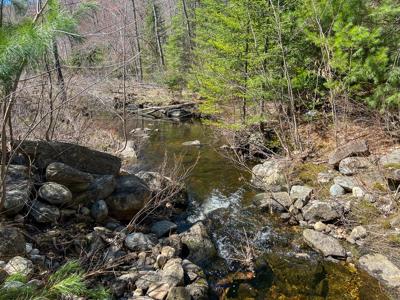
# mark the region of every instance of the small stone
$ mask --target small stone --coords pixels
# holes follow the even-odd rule
[[[355,241],[365,238],[367,235],[367,230],[362,226],[356,226],[352,231],[350,235],[350,239],[354,240]]]
[[[155,234],[159,238],[171,233],[176,230],[177,226],[176,224],[167,220],[162,220],[164,221],[155,222],[151,228],[151,232]]]
[[[321,232],[325,231],[327,227],[326,224],[325,224],[320,221],[316,222],[314,225],[314,229],[317,231]]]
[[[354,178],[345,176],[338,176],[334,178],[334,183],[342,187],[345,191],[350,192],[352,192],[352,189],[358,185],[357,181]]]
[[[33,255],[39,255],[40,251],[36,248],[35,248],[31,250],[30,254]]]
[[[89,216],[91,212],[90,209],[84,206],[80,208],[80,213],[85,216]]]
[[[161,251],[161,255],[162,255],[168,258],[169,259],[175,256],[175,254],[176,250],[172,247],[168,246],[163,246],[165,247],[162,247]]]
[[[280,218],[284,221],[288,221],[291,217],[290,213],[282,213],[280,216]]]
[[[365,195],[365,193],[363,189],[359,187],[355,187],[352,189],[352,193],[354,197],[359,198],[363,198]]]
[[[31,255],[30,258],[32,262],[36,265],[39,265],[44,266],[44,265],[46,258],[44,255]]]
[[[103,221],[107,218],[108,214],[108,207],[105,201],[103,200],[98,200],[92,205],[91,210],[91,215],[97,222],[101,222]]]
[[[18,256],[16,256],[10,260],[4,268],[5,271],[10,275],[15,274],[17,273],[22,275],[27,276],[31,275],[33,272],[33,263],[29,260],[25,258]]]
[[[330,195],[334,197],[338,197],[344,195],[346,192],[343,187],[337,184],[333,184],[330,188]]]
[[[201,144],[202,143],[198,140],[193,140],[195,141],[190,141],[182,143],[183,146],[200,146]]]
[[[164,300],[168,293],[170,288],[168,284],[166,283],[158,282],[160,283],[154,283],[150,284],[149,288],[147,292],[147,295],[152,298],[156,300]]]
[[[138,288],[133,292],[133,296],[136,297],[143,296],[144,294],[143,290]]]
[[[26,247],[26,253],[28,254],[32,251],[33,247],[34,246],[30,243],[26,243],[25,249]]]
[[[299,222],[299,226],[305,228],[309,227],[308,226],[308,223],[302,220],[300,221]]]
[[[156,260],[156,264],[158,268],[162,269],[166,263],[168,259],[166,256],[160,254],[160,255],[157,256]]]

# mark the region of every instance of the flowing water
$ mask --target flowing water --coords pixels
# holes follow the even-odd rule
[[[343,264],[324,261],[318,254],[303,246],[301,239],[301,231],[285,226],[272,216],[261,212],[251,205],[255,193],[246,184],[249,178],[249,173],[236,169],[229,159],[220,154],[218,150],[223,144],[223,140],[213,134],[212,130],[198,122],[182,123],[131,121],[128,129],[140,127],[150,128],[150,137],[143,146],[139,157],[140,165],[135,168],[155,170],[163,163],[166,152],[170,158],[174,155],[182,157],[184,166],[188,167],[198,162],[186,181],[190,205],[186,213],[176,220],[182,229],[188,224],[201,220],[208,225],[220,258],[212,261],[205,267],[214,293],[212,297],[224,299],[376,299],[389,299],[380,288],[377,282],[363,273]],[[202,146],[183,146],[182,142],[199,140]]]

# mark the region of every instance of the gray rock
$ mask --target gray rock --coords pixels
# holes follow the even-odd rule
[[[35,166],[42,170],[46,169],[48,165],[54,162],[60,162],[87,173],[103,175],[118,175],[121,165],[121,161],[118,157],[105,153],[97,151],[81,146],[74,144],[59,142],[33,141],[14,141],[14,146],[21,144],[19,148],[15,147],[15,149],[19,149],[20,153],[29,157],[30,161],[34,162]]]
[[[193,300],[204,300],[209,299],[208,295],[208,291],[209,287],[206,279],[202,278],[198,279],[194,282],[186,286],[186,288],[188,291]]]
[[[256,195],[253,200],[254,204],[259,207],[263,210],[267,210],[271,212],[271,213],[276,212],[286,212],[292,204],[292,200],[287,192],[277,192],[272,194],[268,193],[261,193]]]
[[[339,165],[339,172],[344,175],[349,176],[364,172],[373,167],[373,165],[368,158],[364,157],[349,157],[342,160]]]
[[[56,207],[46,204],[36,200],[37,201],[34,201],[31,208],[30,213],[36,221],[36,222],[41,223],[56,223],[60,217],[60,210]]]
[[[349,237],[350,239],[356,241],[365,238],[367,235],[367,230],[362,226],[356,226],[352,231]]]
[[[342,176],[338,176],[334,178],[334,183],[342,187],[345,191],[350,192],[352,192],[352,189],[357,186],[358,186],[358,182],[352,177]]]
[[[170,290],[166,299],[167,300],[190,300],[191,298],[191,296],[188,290],[184,287],[175,287],[171,289]]]
[[[290,193],[291,200],[292,199],[295,203],[295,201],[299,200],[303,203],[303,207],[306,203],[307,204],[311,197],[313,190],[311,187],[305,186],[292,186]]]
[[[148,272],[147,272],[141,276],[139,278],[135,283],[137,289],[138,288],[143,290],[147,290],[151,284],[156,284],[161,282],[162,278],[161,274],[154,271],[150,271]]]
[[[147,295],[153,299],[158,300],[164,300],[168,293],[170,288],[168,284],[163,282],[156,282],[158,283],[154,283],[150,284],[147,293]]]
[[[136,250],[145,251],[150,250],[155,244],[156,240],[152,236],[143,234],[144,233],[136,232],[134,233],[128,234],[125,239],[125,244],[127,248],[133,251],[138,251]]]
[[[176,286],[180,286],[184,284],[184,271],[182,267],[182,259],[178,258],[174,258],[169,260],[168,260],[166,264],[164,266],[162,272],[162,281],[168,284],[170,288]]]
[[[329,164],[333,165],[334,166],[338,166],[340,162],[344,159],[348,157],[355,156],[364,156],[369,154],[369,149],[367,144],[365,140],[358,140],[349,143],[337,149],[330,154],[329,160]]]
[[[352,195],[357,198],[363,198],[365,196],[365,192],[362,188],[358,187],[354,187],[352,190]]]
[[[176,230],[177,226],[176,224],[167,220],[163,220],[155,223],[152,225],[151,230],[152,233],[156,234],[157,237],[160,238],[171,233]]]
[[[320,232],[309,229],[305,229],[303,232],[303,237],[305,241],[308,245],[322,253],[325,256],[330,256],[335,257],[342,258],[346,257],[346,252],[344,248],[340,245],[339,241],[332,237]]]
[[[400,269],[395,265],[386,257],[380,254],[369,254],[363,256],[359,259],[359,263],[360,267],[370,274],[372,276],[382,281],[390,287],[395,288],[400,288]]]
[[[73,191],[78,192],[86,190],[94,179],[93,175],[81,171],[66,164],[59,162],[55,162],[48,165],[46,169],[46,177],[48,181],[52,181],[64,185]]]
[[[312,201],[303,208],[303,216],[305,220],[310,221],[316,222],[319,221],[327,222],[332,221],[337,219],[341,216],[337,210],[338,209],[334,208],[332,204],[328,202],[318,201]]]
[[[6,191],[6,195],[4,203],[3,211],[8,215],[14,215],[21,211],[25,206],[27,204],[30,202],[31,192],[33,188],[33,181],[31,178],[30,173],[28,168],[24,166],[14,165],[10,165],[8,168],[5,180]]]
[[[384,167],[390,165],[395,165],[400,164],[400,149],[396,149],[385,155],[380,158],[379,163]]]
[[[180,234],[182,243],[188,247],[189,251],[189,255],[187,258],[197,264],[209,262],[211,258],[215,256],[217,253],[216,249],[207,232],[206,228],[203,223],[199,222],[194,225],[187,231]]]
[[[91,210],[91,215],[97,222],[101,222],[105,220],[108,216],[108,207],[105,201],[103,200],[98,200],[92,205]]]
[[[314,228],[316,231],[323,232],[326,230],[327,227],[328,226],[320,221],[319,221],[314,224]]]
[[[171,179],[164,176],[157,172],[151,172],[141,171],[135,174],[135,175],[141,179],[146,183],[149,188],[151,192],[159,192],[169,183],[171,183]]]
[[[5,260],[10,258],[16,255],[24,255],[26,251],[26,242],[24,236],[21,231],[13,227],[0,226],[0,259]]]
[[[169,259],[175,256],[176,251],[175,248],[174,248],[170,246],[166,246],[162,247],[161,251],[161,255],[162,255],[168,258]]]
[[[334,172],[331,170],[330,170],[326,172],[322,172],[318,173],[317,178],[318,183],[325,184],[330,182],[335,176],[335,172]]]
[[[127,176],[121,176],[116,179],[116,187],[114,192],[107,198],[105,200],[108,205],[109,209],[109,213],[117,219],[122,220],[129,220],[139,211],[143,208],[150,199],[151,195],[150,191],[148,187],[144,181],[134,175],[129,175]]]
[[[114,191],[116,187],[116,181],[114,175],[104,175],[93,180],[93,181],[89,186],[86,191],[76,196],[74,200],[74,204],[86,204],[90,202],[105,199],[111,195]]]
[[[346,193],[345,189],[341,186],[337,184],[333,184],[330,188],[330,190],[329,191],[331,196],[335,197],[339,197],[345,194]]]
[[[199,278],[206,278],[204,271],[198,266],[190,261],[186,259],[182,261],[182,266],[186,275],[187,275],[190,280],[190,282],[192,282]]]
[[[252,172],[252,179],[251,181],[253,185],[262,190],[276,192],[284,190],[287,183],[286,180],[285,172],[289,164],[287,160],[269,160],[261,164],[259,164],[253,167]]]
[[[39,192],[39,196],[51,204],[56,205],[60,205],[67,204],[72,202],[72,194],[70,190],[68,188],[63,185],[53,182],[46,182],[40,187]]]
[[[33,263],[29,260],[23,257],[17,256],[15,256],[10,260],[4,268],[5,271],[10,275],[15,274],[17,273],[22,275],[27,276],[31,275],[33,272]]]

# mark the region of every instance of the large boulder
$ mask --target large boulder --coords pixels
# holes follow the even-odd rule
[[[210,261],[210,258],[214,257],[217,253],[216,249],[207,232],[207,230],[204,224],[199,222],[194,225],[187,231],[180,234],[182,243],[187,246],[189,252],[188,259],[193,262],[197,264],[205,263]]]
[[[361,173],[361,172],[365,172],[370,169],[374,166],[370,159],[366,157],[350,157],[343,159],[339,164],[339,172],[344,175],[349,176]]]
[[[26,244],[24,236],[19,230],[13,227],[0,226],[0,260],[5,260],[10,258],[16,255],[24,255],[26,251]]]
[[[54,162],[61,162],[66,164],[81,171],[94,174],[109,175],[118,175],[121,165],[121,161],[118,157],[105,153],[89,149],[89,148],[74,144],[59,142],[33,141],[15,141],[14,146],[20,145],[19,152],[25,155],[40,169],[45,170],[48,165]]]
[[[47,181],[51,181],[67,186],[71,191],[75,192],[79,192],[87,190],[93,180],[93,175],[79,170],[63,163],[55,162],[47,166],[46,171],[46,177]]]
[[[262,193],[258,194],[254,197],[253,202],[255,205],[263,210],[266,210],[272,213],[277,212],[287,212],[289,208],[292,204],[292,200],[287,192],[277,192],[275,193]]]
[[[121,176],[116,179],[116,187],[114,192],[107,198],[105,200],[109,208],[109,213],[116,218],[122,220],[129,220],[138,212],[143,208],[150,199],[151,193],[148,187],[144,181],[134,175],[128,175],[126,176]]]
[[[114,191],[116,187],[116,178],[112,175],[97,176],[89,186],[87,190],[75,196],[73,201],[75,205],[80,204],[87,204],[87,203],[105,199],[109,197]]]
[[[332,203],[325,201],[313,201],[309,203],[302,209],[304,220],[309,221],[315,222],[320,221],[327,222],[335,220],[341,217],[341,215],[338,211],[339,209],[335,207]]]
[[[8,215],[14,215],[21,211],[30,201],[31,197],[31,193],[33,188],[33,181],[28,167],[24,166],[16,165],[10,165],[7,171],[5,180],[6,190],[6,195],[3,208],[4,212]]]
[[[330,154],[329,160],[329,164],[333,165],[334,166],[338,166],[340,162],[344,159],[348,157],[355,156],[364,156],[369,154],[369,149],[367,144],[365,140],[356,140],[358,141],[353,141],[343,146],[338,148]]]
[[[66,187],[60,184],[52,182],[46,182],[40,187],[39,192],[38,191],[40,197],[45,200],[49,203],[55,205],[62,205],[71,203],[72,199],[72,194],[70,190]]]
[[[394,288],[400,288],[400,269],[395,265],[386,257],[381,254],[369,254],[363,256],[359,259],[359,263],[360,267],[370,274],[372,276],[377,278],[382,281],[388,286]]]
[[[309,229],[305,229],[303,232],[303,237],[306,243],[311,247],[316,250],[320,252],[325,256],[330,256],[340,258],[346,257],[346,251],[341,245],[338,240],[333,237],[317,231]]]
[[[262,190],[276,192],[284,190],[287,184],[285,173],[288,166],[288,161],[283,159],[278,160],[269,160],[261,164],[254,166],[252,170],[252,179],[251,181],[254,186]]]

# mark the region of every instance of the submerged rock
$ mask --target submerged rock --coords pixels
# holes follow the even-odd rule
[[[187,258],[197,264],[208,262],[210,258],[214,257],[217,253],[216,249],[207,232],[207,230],[204,224],[199,222],[194,225],[187,231],[181,234],[180,233],[182,243],[188,247],[189,253]]]
[[[340,245],[339,241],[332,237],[320,232],[314,230],[308,229],[303,230],[303,237],[306,243],[310,246],[316,250],[320,251],[324,256],[330,256],[335,257],[342,258],[346,257],[346,252],[344,248]]]
[[[53,182],[46,182],[40,187],[39,192],[39,196],[51,204],[56,205],[60,205],[67,204],[72,202],[72,194],[70,190],[66,187],[60,184]]]
[[[338,148],[330,154],[329,160],[329,164],[336,166],[338,166],[340,162],[344,159],[348,157],[355,156],[361,156],[368,155],[369,153],[369,149],[367,144],[365,140],[358,140],[349,143],[343,146]]]
[[[362,256],[359,260],[360,267],[366,271],[372,276],[382,281],[390,287],[395,288],[400,288],[400,269],[395,265],[386,257],[380,254],[370,254]]]

